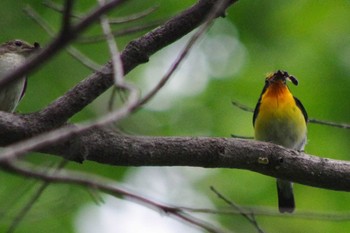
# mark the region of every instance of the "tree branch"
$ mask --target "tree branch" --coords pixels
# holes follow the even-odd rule
[[[43,148],[38,151],[42,152],[57,155],[73,160],[80,158],[104,164],[119,166],[187,166],[213,168],[235,168],[253,171],[270,176],[289,180],[311,186],[335,190],[350,191],[350,162],[323,158],[288,149],[269,143],[241,139],[229,138],[185,137],[158,137],[126,136],[117,134],[108,129],[94,128],[81,135],[75,135],[64,141]],[[33,126],[21,116],[14,118],[12,114],[0,112],[1,124],[5,119],[9,119],[5,125],[0,125],[0,127],[14,132],[18,132],[18,136]],[[0,138],[5,138],[7,131],[0,131]]]
[[[282,147],[274,144],[248,140],[228,138],[182,137],[134,137],[117,135],[112,132],[101,130],[95,130],[82,137],[81,143],[82,147],[78,147],[74,154],[79,153],[79,150],[84,152],[87,160],[118,166],[188,166],[214,168],[234,168],[250,170],[266,175],[289,180],[303,184],[323,188],[337,190],[350,191],[350,162],[328,159],[306,154]],[[47,151],[51,153],[54,151]]]

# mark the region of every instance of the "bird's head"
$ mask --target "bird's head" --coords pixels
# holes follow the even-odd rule
[[[288,72],[279,70],[276,72],[268,75],[266,79],[266,84],[270,84],[268,85],[275,84],[279,84],[286,85],[286,80],[287,80],[291,81],[294,85],[298,85],[298,80],[293,76],[288,74]]]
[[[40,47],[39,43],[36,42],[32,45],[24,41],[16,39],[17,40],[12,40],[4,43],[0,45],[0,55],[2,54],[9,53],[13,53],[21,55],[25,57],[27,57],[40,49]]]
[[[286,82],[287,80],[291,81],[294,85],[298,85],[298,81],[294,76],[290,75],[285,71],[284,71],[279,70],[274,73],[268,74],[265,80],[265,86],[264,86],[262,94],[264,94],[269,97],[279,97],[283,96],[288,93],[290,93],[289,89]]]

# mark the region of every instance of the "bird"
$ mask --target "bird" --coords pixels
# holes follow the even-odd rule
[[[265,80],[265,84],[254,111],[253,120],[255,139],[261,141],[273,143],[288,148],[300,151],[303,151],[307,140],[307,128],[308,116],[306,111],[300,100],[293,96],[287,84],[287,80],[291,81],[294,85],[298,86],[298,80],[293,76],[284,71],[279,70],[274,73],[268,74]],[[277,191],[279,211],[282,213],[292,213],[295,208],[295,203],[293,191],[293,183],[287,180],[277,179]]]
[[[23,65],[29,56],[33,54],[40,49],[40,45],[36,42],[32,45],[24,41],[17,39],[0,44],[0,80],[13,71]],[[26,89],[27,83],[27,79],[28,78],[24,77],[0,89],[0,110],[7,112],[14,112],[19,102],[24,95]]]

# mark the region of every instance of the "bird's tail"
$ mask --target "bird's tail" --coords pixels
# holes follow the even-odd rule
[[[293,212],[295,208],[295,204],[293,190],[293,183],[285,180],[277,179],[278,202],[279,207],[279,211],[282,213],[287,212],[291,213]]]

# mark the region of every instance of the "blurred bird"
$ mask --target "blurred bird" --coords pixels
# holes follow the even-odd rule
[[[253,123],[255,131],[255,139],[261,141],[269,142],[300,151],[303,151],[306,143],[307,126],[306,126],[308,119],[307,113],[301,102],[292,95],[286,83],[286,80],[290,80],[294,85],[298,85],[297,79],[286,72],[280,70],[267,76],[264,87],[254,111],[253,119]],[[295,208],[295,204],[292,183],[286,180],[277,179],[278,203],[280,212],[293,212]]]
[[[36,41],[33,46],[26,42],[19,40],[13,40],[4,43],[0,45],[0,79],[4,78],[5,76],[25,63],[26,59],[40,48],[40,46]],[[26,88],[26,76],[6,86],[0,90],[0,111],[12,112],[15,110],[19,102],[23,96],[25,92]]]

